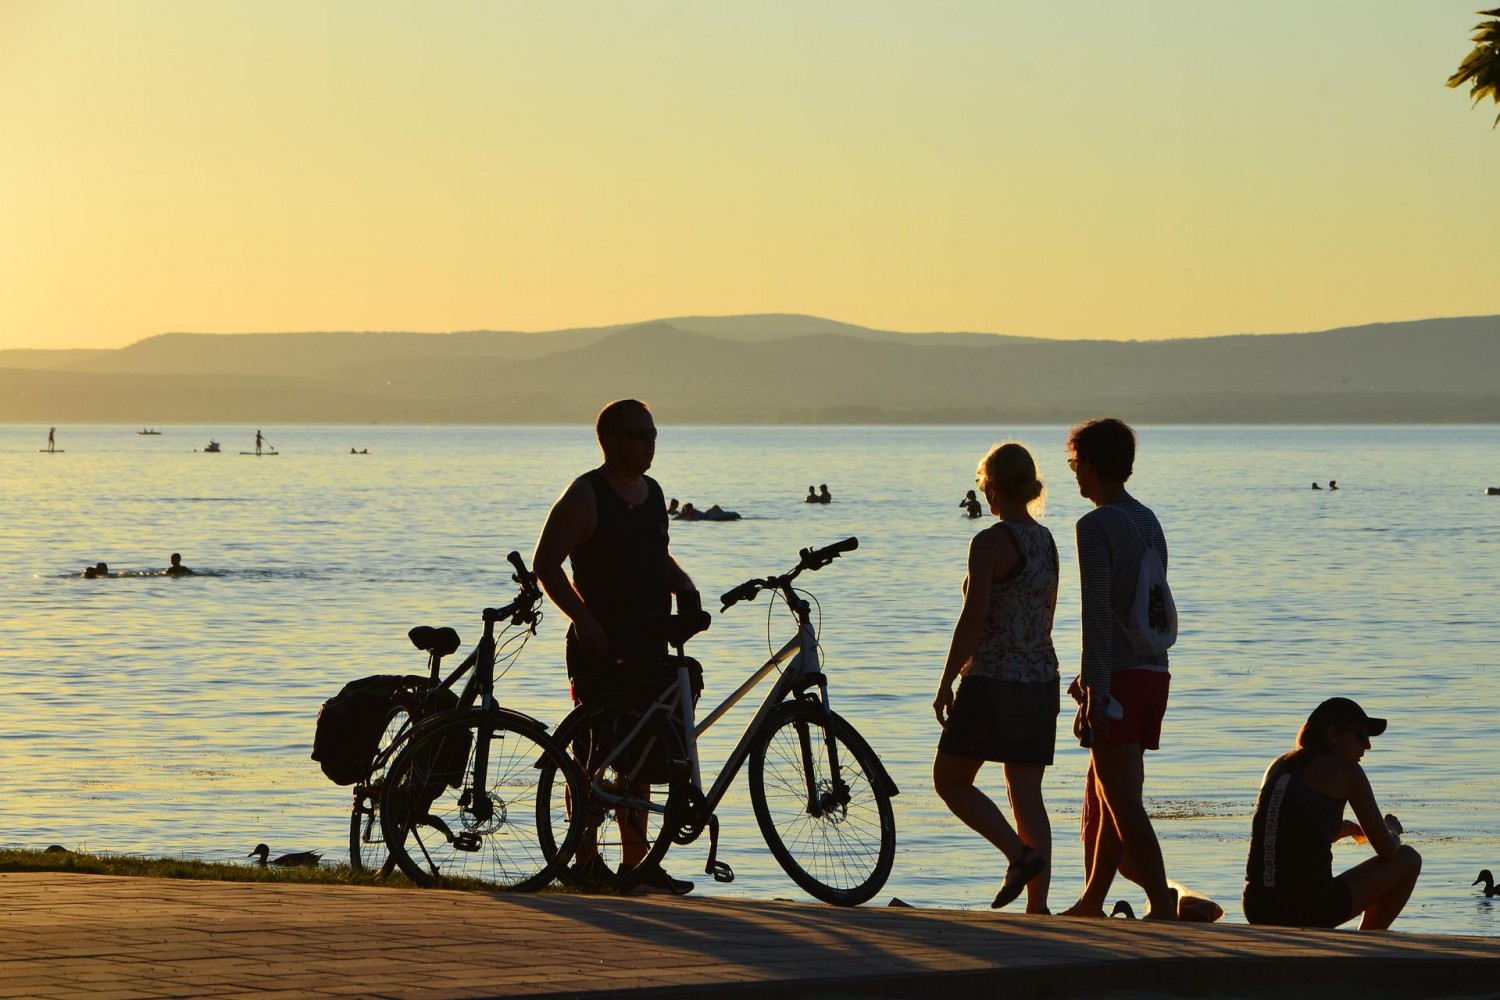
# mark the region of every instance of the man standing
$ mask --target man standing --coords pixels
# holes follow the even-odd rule
[[[605,462],[574,480],[551,509],[533,555],[533,568],[544,591],[572,622],[566,637],[566,660],[575,703],[630,692],[632,682],[654,674],[662,678],[658,690],[670,679],[664,672],[668,644],[647,624],[650,618],[669,615],[675,594],[680,612],[701,611],[700,597],[690,578],[669,552],[666,505],[660,485],[646,474],[654,457],[657,430],[648,407],[636,399],[612,401],[597,415],[596,434]],[[693,883],[672,878],[658,867],[641,882],[642,886],[679,894],[691,891]],[[562,565],[565,559],[571,563],[571,580]]]
[[[1081,693],[1086,710],[1082,735],[1090,749],[1090,791],[1099,805],[1092,845],[1086,844],[1087,880],[1083,895],[1064,915],[1102,917],[1103,902],[1122,859],[1148,895],[1151,919],[1177,919],[1177,894],[1167,883],[1160,846],[1143,803],[1144,750],[1158,750],[1170,679],[1166,651],[1139,653],[1128,638],[1123,624],[1130,619],[1141,562],[1148,548],[1154,549],[1164,570],[1168,557],[1164,533],[1154,513],[1127,492],[1124,485],[1133,472],[1136,438],[1130,427],[1118,419],[1102,418],[1076,426],[1069,437],[1070,462],[1082,495],[1096,506],[1079,520],[1076,529],[1081,581],[1082,625]]]

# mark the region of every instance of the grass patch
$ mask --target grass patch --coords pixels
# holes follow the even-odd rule
[[[364,885],[394,888],[418,888],[398,871],[385,878],[373,871],[356,871],[347,865],[322,864],[316,867],[284,868],[247,863],[206,862],[185,859],[151,858],[128,855],[99,855],[66,851],[44,851],[0,849],[0,872],[46,872],[238,882],[289,883],[328,885]],[[499,890],[493,885],[476,879],[452,878],[444,880],[442,888],[493,893]],[[559,891],[555,884],[546,891]]]

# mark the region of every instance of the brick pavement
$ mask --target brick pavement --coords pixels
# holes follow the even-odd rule
[[[1108,990],[1197,995],[1276,995],[1278,986],[1338,983],[1362,996],[1500,996],[1500,939],[1294,931],[1230,925],[1200,926],[1042,918],[974,911],[871,908],[844,910],[813,904],[735,900],[484,894],[345,886],[206,882],[68,874],[0,873],[0,998],[89,996],[101,1000],[212,996],[436,998],[635,995],[776,997],[1039,996],[1097,995]]]

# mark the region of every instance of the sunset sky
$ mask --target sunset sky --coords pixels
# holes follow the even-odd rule
[[[894,2],[817,0],[442,3],[280,0],[0,0],[0,347],[117,347],[165,331],[554,329],[678,316],[797,311],[897,331],[969,330],[1057,337],[1147,338],[1312,330],[1386,320],[1500,313],[1500,135],[1494,113],[1443,84],[1470,48],[1477,0],[1134,0]]]

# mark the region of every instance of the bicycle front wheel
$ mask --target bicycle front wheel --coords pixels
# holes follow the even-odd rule
[[[632,741],[625,741],[642,717],[638,711],[619,702],[606,699],[578,706],[556,729],[556,741],[567,750],[578,788],[570,787],[563,779],[567,773],[559,766],[543,765],[538,804],[543,846],[549,855],[561,855],[560,836],[564,831],[578,836],[571,862],[558,873],[566,883],[586,890],[623,892],[637,885],[664,856],[687,812],[689,782],[678,733],[661,712],[653,713]]]
[[[355,786],[350,825],[350,866],[355,871],[379,871],[382,876],[389,874],[392,866],[379,819],[380,792],[397,742],[404,738],[412,725],[413,707],[399,700],[390,709],[371,772],[364,781]]]
[[[775,859],[800,887],[821,901],[839,905],[857,905],[870,899],[884,885],[893,865],[896,837],[891,799],[878,758],[850,723],[816,702],[798,701],[781,705],[766,722],[751,749],[749,761],[749,792],[758,824]]]
[[[549,833],[562,841],[550,855],[542,849],[539,831],[539,779],[544,770],[563,768],[563,777],[570,775],[568,759],[544,730],[514,717],[475,709],[437,720],[413,732],[382,783],[380,811],[384,839],[397,865],[413,881],[426,887],[453,878],[471,878],[502,889],[531,891],[547,885],[570,856],[575,839],[564,816],[548,817]],[[475,780],[479,769],[485,774],[482,786]],[[488,754],[479,759],[487,742]]]

